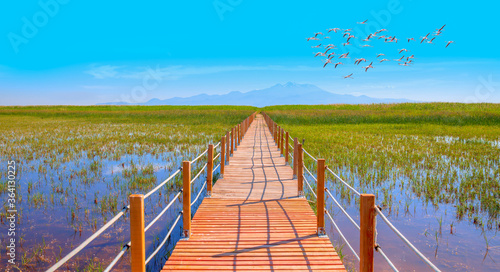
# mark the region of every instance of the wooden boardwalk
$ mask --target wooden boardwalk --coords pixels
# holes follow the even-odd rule
[[[213,189],[212,197],[204,199],[192,220],[191,235],[189,239],[179,241],[162,271],[335,271],[345,271],[344,266],[327,237],[319,237],[316,233],[316,217],[305,198],[297,198],[297,180],[292,178],[292,169],[285,163],[261,115],[257,115],[225,169],[224,178],[217,181]]]

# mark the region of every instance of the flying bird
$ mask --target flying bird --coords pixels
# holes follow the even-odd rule
[[[320,45],[312,46],[310,47],[312,48],[318,48],[323,44],[318,44]]]
[[[412,41],[411,40],[415,41],[415,39],[413,38],[408,38],[408,42]]]
[[[366,20],[362,22],[357,22],[357,24],[367,24],[365,23],[369,20]]]
[[[384,62],[385,61],[390,61],[387,59],[383,59],[379,61],[381,62],[380,63]]]
[[[339,62],[335,63],[335,67],[336,69],[338,65],[343,65],[343,63],[342,62]]]
[[[386,55],[381,53],[377,55],[377,58],[381,56],[382,56]]]
[[[315,54],[315,57],[320,56],[325,56],[325,53],[319,52]]]
[[[360,58],[356,59],[354,63],[358,65],[360,65],[358,64],[362,61],[366,62],[367,60],[363,58]]]
[[[332,31],[334,31],[336,33],[338,33],[336,32],[340,30],[340,28],[330,28],[329,30],[328,28],[328,33]]]
[[[330,61],[332,60],[328,58],[328,59],[325,60],[325,63],[323,67],[324,69],[328,63],[333,63]]]
[[[364,67],[361,67],[365,69],[365,71],[366,73],[369,68],[374,68],[372,65],[373,62],[371,62],[368,66]]]
[[[317,37],[319,35],[323,35],[323,33],[322,32],[318,32],[314,34],[316,35],[313,37]]]
[[[399,54],[403,52],[408,52],[408,50],[403,48],[404,49],[400,49]]]
[[[401,61],[405,56],[404,55],[399,59],[394,59],[394,61]]]
[[[314,37],[309,37],[311,38],[307,38],[307,41],[316,40],[320,40],[318,38]]]
[[[341,58],[348,58],[347,55],[348,57],[349,53],[348,51],[347,53],[345,53],[339,56],[339,60]]]
[[[444,47],[446,48],[452,43],[454,43],[454,41],[448,41],[446,46]]]
[[[349,74],[351,75],[344,76],[344,79],[349,78],[353,79],[352,78],[353,73]]]

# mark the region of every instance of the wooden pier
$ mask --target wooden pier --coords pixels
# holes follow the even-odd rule
[[[298,197],[298,180],[293,178],[293,170],[286,162],[282,151],[285,147],[283,134],[280,138],[271,134],[262,115],[257,115],[253,122],[244,131],[245,135],[229,159],[229,163],[224,166],[223,178],[218,180],[212,190],[210,198],[205,198],[191,221],[189,238],[178,242],[172,254],[161,271],[345,271],[345,268],[327,236],[318,236],[317,217],[307,202],[306,198]],[[281,139],[279,142],[280,150],[274,139]]]

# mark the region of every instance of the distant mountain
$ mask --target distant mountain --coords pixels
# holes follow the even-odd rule
[[[177,97],[162,100],[155,98],[138,105],[246,105],[260,107],[275,105],[304,104],[312,105],[317,104],[356,104],[389,103],[416,102],[411,100],[403,99],[374,98],[363,95],[361,96],[345,95],[330,93],[314,85],[308,84],[298,84],[290,82],[283,84],[277,84],[269,88],[242,93],[236,91],[220,95],[214,95],[202,94],[185,98]],[[121,105],[124,103],[106,103],[101,105]]]

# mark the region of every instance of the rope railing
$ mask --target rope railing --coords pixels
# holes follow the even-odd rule
[[[325,209],[325,213],[326,213],[328,217],[331,221],[334,226],[339,234],[352,252],[358,261],[361,259],[352,247],[341,231],[333,219],[333,218],[329,212],[329,211]]]
[[[354,220],[345,210],[335,198],[328,189],[325,189],[325,190],[327,193],[332,199],[337,206],[348,218],[354,225],[359,231],[360,229],[359,225],[354,221]]]
[[[201,187],[196,197],[190,204],[192,206],[194,205],[201,195],[201,194],[205,188],[206,187],[206,183],[203,183],[202,189]]]
[[[194,163],[208,152],[208,149],[207,149],[197,157],[191,161],[191,165],[192,164]]]
[[[104,271],[105,272],[109,272],[123,256],[126,252],[131,246],[131,242],[130,241],[122,247],[122,249],[108,266]]]
[[[46,271],[50,272],[55,271],[77,254],[90,243],[99,236],[122,217],[130,209],[130,205],[125,207],[108,222],[83,242]],[[239,144],[244,133],[248,128],[254,119],[256,113],[253,113],[240,124],[236,125],[232,130],[231,137],[231,145],[233,142],[233,138]],[[155,188],[143,195],[134,195],[134,199],[142,199],[140,203],[156,192],[166,184],[172,180],[179,174],[183,172],[183,168],[181,167],[173,173],[166,179],[155,187]],[[169,203],[143,230],[145,232],[149,230],[168,210],[178,198],[179,198],[183,191],[181,189]],[[176,219],[166,237],[154,252],[150,256],[143,265],[146,265],[159,251],[167,241],[176,225],[182,216],[182,211]],[[124,255],[131,246],[131,241],[122,247],[120,251],[107,267],[104,271],[110,271]],[[224,135],[221,140],[213,147],[215,149],[221,146],[221,151],[213,158],[212,162],[218,159],[224,151],[226,145],[221,145],[224,138],[227,142],[229,148],[229,138],[225,139]],[[207,148],[193,160],[185,162],[190,170],[190,165],[196,162],[206,154],[209,149]],[[193,179],[187,184],[191,185],[203,172],[207,168],[208,162],[207,162]],[[207,185],[205,182],[197,196],[191,205],[192,205],[196,202]],[[213,174],[224,162],[220,162],[212,171]],[[144,221],[144,211],[143,204],[141,204],[142,208],[142,221]],[[235,139],[236,135],[240,137],[239,139]],[[186,186],[186,181],[184,181],[184,189]],[[144,250],[144,245],[142,245],[142,249]]]
[[[397,230],[382,212],[377,208],[375,210],[380,217],[399,238],[413,251],[419,257],[432,269],[435,271],[440,271],[437,267],[424,256],[408,239]]]
[[[182,169],[180,167],[177,171],[170,175],[167,179],[157,186],[152,190],[144,195],[144,199],[147,199],[148,197],[159,189],[181,172]]]
[[[182,214],[182,212],[179,212],[179,214],[174,222],[171,227],[164,239],[161,243],[156,249],[147,259],[145,262],[146,266],[154,257],[164,245],[170,236],[175,227],[180,219]]]
[[[403,235],[397,229],[377,207],[375,211],[396,235],[418,256],[434,271],[441,271],[431,262]],[[361,230],[360,226],[349,214],[336,199],[330,190],[325,188],[326,193],[332,200],[335,204],[349,220],[354,225],[356,229]],[[328,210],[324,208],[325,213],[330,220],[337,231],[348,246],[358,261],[360,261],[360,258],[341,231]],[[325,165],[325,169],[329,172],[338,180],[351,191],[359,197],[362,197],[361,193],[335,173],[332,169]],[[393,271],[398,271],[398,270],[379,245],[375,243],[373,250],[379,253],[388,264]],[[313,189],[305,174],[303,172],[302,177],[304,182],[311,192],[313,196],[317,199],[317,195]],[[312,173],[303,163],[301,167],[314,181],[318,182],[318,178],[312,174]],[[313,156],[303,148],[303,147],[298,150],[303,152],[313,160],[318,163],[318,159]],[[266,115],[265,115],[269,120],[269,127],[271,130],[277,125]],[[290,157],[294,160],[292,152],[289,152]],[[293,150],[295,146],[289,143],[289,145]],[[290,134],[287,134],[292,141],[294,140]],[[375,241],[376,243],[376,224],[375,227]],[[324,184],[324,173],[322,181]],[[299,158],[299,164],[301,161]],[[298,191],[301,191],[300,187]],[[324,166],[324,159],[323,164]]]
[[[117,221],[124,215],[127,210],[129,210],[130,206],[126,206],[116,215],[108,222],[92,235],[83,242],[77,247],[51,267],[47,270],[47,272],[51,272],[56,270],[62,266],[65,263],[77,254],[91,242],[100,235]]]
[[[179,198],[182,193],[182,191],[179,191],[176,195],[162,211],[162,212],[159,213],[156,218],[151,221],[148,225],[148,226],[145,227],[144,231],[147,232],[150,227],[155,224],[158,219],[168,210],[175,201]]]
[[[195,180],[197,180],[202,173],[203,173],[206,168],[208,164],[206,163],[205,163],[201,170],[197,173],[197,174],[190,182],[191,185]]]
[[[336,174],[328,167],[326,169],[335,177],[339,180],[352,191],[357,195],[360,196],[361,194],[355,189],[341,178]]]

